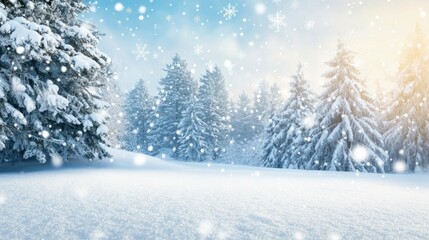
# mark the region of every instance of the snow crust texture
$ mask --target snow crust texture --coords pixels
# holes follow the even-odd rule
[[[394,175],[368,174],[270,169],[218,164],[172,162],[112,149],[113,162],[105,161],[93,163],[82,169],[87,162],[66,164],[62,169],[38,171],[37,167],[22,167],[19,172],[8,172],[0,174],[0,235],[2,239],[428,239],[428,230],[426,225],[429,221],[429,174],[398,174]]]

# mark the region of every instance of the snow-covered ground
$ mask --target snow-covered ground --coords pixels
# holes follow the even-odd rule
[[[384,175],[281,170],[217,164],[175,162],[119,151],[113,150],[114,162],[105,161],[92,164],[84,163],[70,164],[60,169],[41,170],[46,167],[15,167],[15,172],[0,172],[0,239],[7,239],[429,239],[429,175],[421,174]],[[10,171],[10,167],[3,170]]]

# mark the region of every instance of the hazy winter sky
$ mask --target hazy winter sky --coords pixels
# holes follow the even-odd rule
[[[139,78],[147,80],[152,93],[155,94],[159,79],[165,74],[162,70],[176,52],[188,61],[189,69],[193,71],[195,78],[199,78],[207,64],[216,64],[222,67],[228,87],[234,97],[244,90],[250,94],[262,79],[270,83],[276,82],[287,91],[289,78],[294,72],[299,61],[304,64],[305,77],[309,80],[313,89],[318,92],[325,79],[320,76],[328,69],[323,63],[333,56],[338,39],[342,39],[357,55],[356,64],[361,70],[361,76],[367,80],[369,87],[373,89],[377,80],[382,82],[382,86],[391,87],[391,78],[395,73],[399,53],[409,34],[418,22],[428,31],[429,0],[364,0],[360,1],[338,0],[239,0],[224,1],[194,0],[177,1],[171,0],[100,0],[86,17],[97,25],[101,31],[106,34],[100,44],[101,49],[113,59],[122,89],[130,89]],[[235,15],[228,19],[221,10],[229,4],[236,9]],[[284,23],[279,29],[275,29],[269,20],[277,14]]]

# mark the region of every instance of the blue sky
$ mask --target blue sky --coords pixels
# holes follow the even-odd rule
[[[306,78],[310,81],[312,87],[316,92],[325,81],[321,76],[327,69],[324,63],[333,56],[338,39],[342,39],[356,54],[356,64],[361,70],[362,78],[366,79],[371,91],[378,80],[386,87],[392,86],[393,78],[400,52],[406,42],[407,36],[419,21],[427,32],[429,1],[423,0],[364,0],[360,1],[338,0],[236,0],[227,1],[213,0],[187,0],[183,1],[149,0],[103,0],[96,3],[91,13],[84,15],[86,19],[94,22],[105,35],[100,43],[100,48],[112,58],[119,77],[120,85],[125,90],[130,89],[139,78],[145,79],[154,95],[159,79],[165,74],[162,70],[174,54],[178,53],[188,61],[189,68],[198,79],[208,65],[217,64],[222,68],[229,89],[234,99],[242,90],[251,93],[262,80],[272,83],[276,82],[286,91],[288,86],[289,78],[294,72],[298,63],[303,63]],[[222,10],[230,4],[236,10],[229,20]],[[280,17],[280,26],[277,30],[271,21],[276,15]]]

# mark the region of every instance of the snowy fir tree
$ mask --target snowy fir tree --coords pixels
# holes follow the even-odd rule
[[[210,127],[201,119],[204,117],[204,110],[201,103],[197,102],[194,98],[190,98],[188,102],[188,106],[178,127],[180,134],[179,134],[177,155],[179,159],[190,161],[203,161],[207,154],[207,148],[210,144],[206,142],[207,131]]]
[[[96,48],[100,37],[94,27],[78,19],[77,15],[88,9],[81,1],[74,0],[64,1],[57,0],[45,1],[15,0],[17,1],[1,1],[0,6],[0,90],[1,140],[2,146],[1,161],[9,161],[34,158],[45,163],[50,155],[57,154],[66,159],[73,155],[83,156],[88,159],[101,158],[108,155],[101,145],[104,136],[107,132],[105,110],[107,105],[96,92],[109,76],[110,59]]]
[[[190,72],[187,68],[187,63],[177,53],[173,58],[172,63],[167,65],[164,71],[166,72],[166,76],[160,80],[160,89],[157,101],[158,106],[156,110],[157,117],[155,121],[153,136],[156,141],[153,142],[154,153],[155,153],[162,149],[172,150],[173,154],[177,150],[178,130],[178,126],[183,117],[184,111],[188,108],[187,104],[190,97],[195,96],[196,88],[196,83],[193,79]]]
[[[124,122],[123,103],[124,105],[124,94],[118,84],[117,75],[112,78],[107,79],[106,83],[99,91],[100,96],[102,96],[109,105],[107,112],[108,119],[107,126],[109,131],[106,137],[106,142],[111,146],[117,148],[121,148],[123,144],[123,140],[124,134],[126,130]]]
[[[257,161],[261,151],[261,139],[257,137],[257,133],[255,127],[255,116],[253,111],[252,102],[248,95],[243,91],[239,96],[239,97],[233,108],[231,123],[232,128],[231,135],[231,140],[226,149],[226,153],[220,161],[232,164],[238,164],[251,165],[256,166],[260,164]]]
[[[151,144],[151,134],[154,111],[154,103],[148,92],[148,90],[144,80],[139,80],[133,89],[127,93],[123,108],[124,108],[126,123],[126,130],[124,135],[125,149],[132,151],[149,152],[153,150]]]
[[[2,151],[6,146],[7,141],[9,140],[8,136],[10,137],[12,135],[11,131],[3,120],[1,116],[0,117],[0,151]],[[1,91],[0,94],[2,94]],[[1,100],[1,95],[0,98]]]
[[[307,82],[304,78],[302,69],[302,65],[299,65],[296,74],[292,78],[290,85],[290,95],[288,99],[277,114],[275,114],[270,123],[266,129],[266,137],[261,158],[262,165],[266,167],[283,168],[298,168],[303,167],[299,164],[291,157],[295,147],[295,140],[299,138],[305,129],[306,118],[312,117],[313,109],[313,97]]]
[[[379,118],[379,121],[383,121],[384,115],[385,117],[386,112],[385,112],[387,108],[390,103],[389,99],[391,91],[385,89],[381,86],[381,82],[377,80],[376,85],[376,89],[375,96],[373,97],[378,114],[379,113],[377,117]]]
[[[268,84],[264,81],[262,81],[258,86],[257,90],[254,93],[253,111],[255,126],[255,130],[257,134],[258,134],[262,133],[269,117],[269,108],[266,107],[270,105],[270,94]]]
[[[312,129],[310,133],[311,140],[302,151],[303,158],[309,160],[306,167],[308,169],[339,171],[383,172],[385,172],[387,156],[383,148],[382,136],[377,129],[377,122],[375,121],[374,110],[371,99],[365,90],[363,81],[358,78],[359,72],[353,64],[353,55],[350,51],[346,49],[343,43],[339,42],[336,56],[326,64],[332,69],[323,76],[328,79],[323,93],[320,98],[320,102],[316,110],[318,119],[317,126]]]
[[[384,138],[388,151],[393,170],[402,171],[394,165],[406,164],[406,170],[411,172],[417,170],[427,169],[429,165],[429,121],[428,102],[427,95],[429,91],[429,57],[428,40],[419,26],[417,26],[413,35],[409,37],[409,42],[403,50],[397,77],[397,86],[393,94],[393,101],[388,109],[385,118],[385,130]]]
[[[224,78],[219,67],[215,67],[207,70],[200,80],[200,85],[198,93],[198,99],[204,109],[202,119],[207,125],[206,137],[206,141],[208,145],[208,149],[207,149],[215,160],[223,151],[229,135],[230,129],[230,122],[229,109],[228,94],[225,88]]]
[[[280,107],[282,102],[282,96],[281,91],[277,83],[274,83],[270,88],[269,103],[266,115],[269,119],[270,120],[274,115]]]
[[[243,144],[247,142],[252,139],[256,134],[252,109],[251,103],[250,99],[246,93],[242,92],[239,96],[238,102],[235,105],[234,111],[232,119],[232,131],[231,136],[234,142],[238,144]]]

